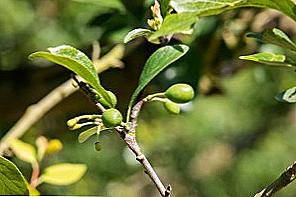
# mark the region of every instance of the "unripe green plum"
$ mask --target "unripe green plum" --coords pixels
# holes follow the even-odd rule
[[[172,114],[176,114],[176,115],[180,113],[180,106],[178,104],[171,101],[168,101],[164,103],[164,106],[166,110]]]
[[[192,87],[190,85],[181,83],[180,84],[176,84],[168,88],[165,93],[165,96],[172,101],[176,103],[186,103],[193,99],[194,95],[194,91]]]
[[[110,91],[106,91],[110,98],[112,103],[111,102],[112,107],[115,107],[117,103],[117,99],[114,93]],[[109,107],[108,102],[103,98],[99,98],[98,100],[103,106],[108,107]]]
[[[104,125],[105,126],[111,128],[115,127],[116,126],[120,125],[123,119],[121,114],[117,109],[111,108],[112,109],[107,109],[104,113],[103,111],[102,117],[102,121]]]

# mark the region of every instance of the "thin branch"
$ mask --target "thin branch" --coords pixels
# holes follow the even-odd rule
[[[40,100],[39,102],[28,107],[25,112],[22,116],[16,123],[3,137],[0,142],[0,155],[3,155],[5,150],[8,148],[10,140],[19,138],[24,135],[29,128],[30,128],[37,122],[49,111],[55,106],[59,103],[77,90],[77,88],[74,88],[72,84],[72,79],[70,79],[65,82],[53,90],[47,95]],[[123,63],[119,60],[123,57],[124,50],[122,45],[117,45],[104,56],[97,60],[93,60],[98,73],[100,73],[110,68],[117,67],[122,67]]]
[[[295,164],[293,164],[286,169],[281,175],[281,176],[268,186],[261,191],[262,192],[257,193],[254,197],[270,197],[274,194],[280,190],[285,187],[293,181],[295,180],[296,176],[296,162],[293,163]]]
[[[132,152],[136,155],[136,160],[140,162],[146,173],[152,181],[158,190],[162,197],[171,197],[171,188],[170,184],[166,189],[165,187],[158,176],[154,169],[146,157],[141,151],[136,139],[136,135],[137,119],[142,106],[144,102],[144,100],[140,100],[133,108],[131,114],[131,122],[130,127],[126,128],[124,132],[120,129],[116,129],[119,134],[124,141]]]

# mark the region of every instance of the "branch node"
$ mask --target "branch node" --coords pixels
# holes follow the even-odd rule
[[[172,189],[171,185],[169,184],[166,189],[165,193],[165,197],[169,197],[171,193]]]
[[[136,160],[140,162],[144,160],[145,156],[143,154],[139,154],[141,155],[136,156]]]

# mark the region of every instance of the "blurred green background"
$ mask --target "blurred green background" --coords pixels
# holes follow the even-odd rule
[[[250,54],[256,51],[276,51],[281,50],[271,45],[265,45],[244,37],[247,31],[261,31],[266,28],[279,27],[293,38],[296,34],[296,24],[288,18],[274,11],[254,9],[240,9],[217,16],[201,18],[195,26],[193,36],[179,36],[179,39],[191,46],[189,53],[158,76],[147,89],[146,94],[162,91],[175,82],[185,82],[190,84],[197,90],[197,98],[191,103],[182,107],[184,114],[177,116],[169,115],[159,103],[145,105],[141,113],[138,132],[139,143],[164,182],[172,185],[174,196],[222,197],[251,196],[280,175],[282,171],[296,159],[296,106],[280,103],[273,98],[275,94],[296,84],[296,78],[293,70],[269,67],[239,60],[240,55]],[[150,16],[151,0],[11,0],[0,0],[0,133],[2,137],[24,112],[27,106],[37,102],[55,87],[70,77],[70,73],[65,68],[44,62],[31,62],[26,58],[32,52],[63,44],[69,44],[78,48],[90,56],[92,42],[96,40],[100,42],[103,55],[117,44],[122,42],[124,35],[130,30],[137,27],[147,27],[146,21]],[[97,109],[81,92],[77,92],[59,104],[30,129],[22,139],[33,144],[37,136],[43,135],[49,138],[59,138],[65,146],[62,151],[44,161],[42,166],[60,162],[84,163],[88,165],[87,174],[77,183],[70,186],[62,187],[44,184],[38,188],[43,195],[83,195],[145,197],[158,196],[157,191],[143,172],[141,167],[116,134],[107,132],[100,136],[102,151],[98,152],[94,151],[94,139],[79,145],[77,139],[79,132],[67,130],[65,123],[68,119],[83,114],[94,113]],[[136,86],[141,67],[152,52],[160,46],[150,44],[142,38],[125,45],[124,69],[115,69],[104,72],[100,75],[103,85],[117,94],[119,101],[119,107],[122,111],[126,110],[129,97]],[[292,184],[276,196],[295,197],[296,185]],[[13,158],[12,159],[26,176],[30,176],[30,165]]]

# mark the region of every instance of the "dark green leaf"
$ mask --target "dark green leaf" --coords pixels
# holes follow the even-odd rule
[[[13,163],[1,156],[0,157],[0,195],[24,195],[28,194],[27,186],[26,185],[26,181],[22,174],[17,167]]]
[[[281,66],[292,67],[292,65],[290,63],[286,62],[286,56],[281,54],[276,54],[265,52],[261,52],[263,53],[259,53],[245,56],[241,56],[239,57],[240,59],[253,61],[265,64],[273,66]]]
[[[147,29],[139,28],[137,29],[135,29],[131,31],[126,35],[124,39],[124,43],[130,42],[130,41],[139,37],[143,37],[142,36],[146,37],[152,34],[152,31]]]
[[[255,7],[270,8],[275,9],[282,12],[296,21],[296,15],[294,11],[295,5],[292,0],[171,0],[171,5],[178,13],[185,12],[194,12],[198,16],[206,16],[219,14],[225,11],[230,10],[241,7]]]
[[[276,28],[271,29],[273,30],[267,30],[262,33],[249,33],[248,32],[247,37],[252,37],[256,38],[265,43],[268,43],[276,45],[285,48],[283,49],[288,49],[294,51],[296,51],[296,46],[285,33],[280,30]]]
[[[83,164],[60,163],[60,164],[53,165],[48,167],[44,169],[44,174],[42,174],[40,178],[41,182],[43,182],[54,185],[67,185],[72,184],[80,180],[85,173],[87,169],[87,166]]]
[[[97,91],[99,96],[104,98],[110,105],[110,107],[113,107],[110,99],[108,94],[107,94],[105,89],[100,85],[99,79],[94,66],[92,62],[85,54],[78,50],[70,46],[64,45],[63,45],[56,47],[52,48],[48,48],[49,52],[36,52],[30,55],[28,59],[42,58],[46,59],[52,62],[56,63],[65,67],[69,69],[75,73],[80,76],[88,83]]]
[[[87,129],[87,130],[80,133],[78,137],[78,142],[81,143],[85,142],[85,141],[93,135],[97,133],[98,129],[99,129],[98,126],[94,126],[96,127],[93,127],[89,129]]]
[[[169,15],[166,17],[165,18],[159,30],[158,30],[152,34],[149,38],[149,40],[154,40],[158,38],[159,37],[169,35],[176,33],[179,33],[190,30],[192,27],[192,26],[197,20],[196,14],[192,13],[182,13],[178,14],[173,14]]]
[[[165,15],[166,16],[169,9],[169,6],[170,0],[160,0],[160,5],[161,13],[164,19]]]
[[[279,94],[275,97],[276,99],[277,100],[281,102],[292,103],[296,103],[296,87],[292,87],[294,88],[291,88]]]
[[[129,119],[130,112],[133,105],[138,95],[147,85],[154,77],[158,75],[161,71],[184,55],[185,55],[189,48],[188,46],[180,44],[176,45],[172,45],[172,46],[168,45],[160,48],[153,53],[146,62],[143,68],[138,84],[138,86],[134,92],[130,100],[127,117]]]

